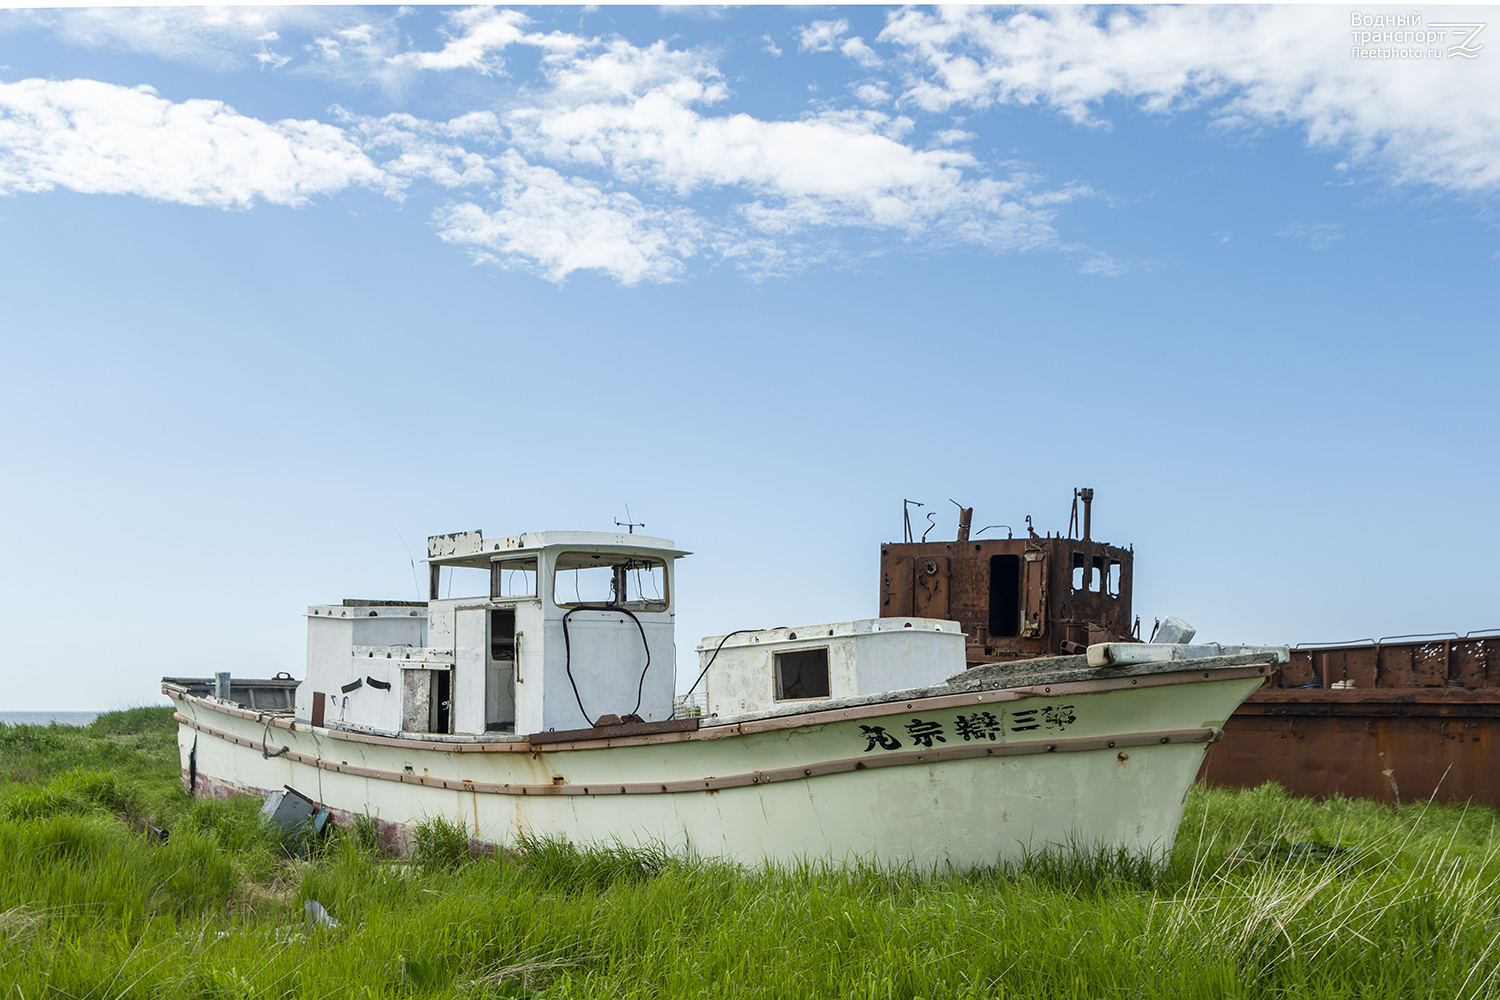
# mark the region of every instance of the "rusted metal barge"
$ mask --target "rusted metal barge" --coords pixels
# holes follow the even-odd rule
[[[1209,785],[1250,787],[1272,780],[1298,795],[1371,798],[1391,803],[1425,800],[1468,801],[1500,809],[1500,763],[1494,731],[1500,722],[1500,629],[1460,636],[1402,636],[1360,642],[1302,646],[1230,717],[1222,741],[1210,748],[1198,777]]]
[[[1291,657],[1234,713],[1204,760],[1198,779],[1216,786],[1251,787],[1273,780],[1297,795],[1371,798],[1390,803],[1422,800],[1467,801],[1500,809],[1500,629],[1462,635],[1408,636],[1293,647]],[[971,535],[972,508],[961,508],[954,541],[913,539],[909,521],[904,541],[881,545],[880,613],[884,616],[928,615],[959,620],[965,633],[969,667],[1081,652],[1088,644],[1139,639],[1140,625],[1132,610],[1133,550],[1091,539],[1091,489],[1076,490],[1068,533],[1038,535],[1027,520],[1026,537],[984,538],[987,528]]]

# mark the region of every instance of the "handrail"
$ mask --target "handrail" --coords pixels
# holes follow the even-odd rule
[[[1393,640],[1453,639],[1460,640],[1476,636],[1486,632],[1500,635],[1500,628],[1471,632],[1461,636],[1455,632],[1431,633],[1419,633],[1385,636],[1377,639],[1369,638],[1332,642],[1307,642],[1295,644],[1291,649],[1317,649],[1364,645],[1380,645]]]

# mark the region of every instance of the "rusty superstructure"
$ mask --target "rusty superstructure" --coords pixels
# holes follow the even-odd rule
[[[1092,643],[1130,641],[1139,627],[1131,618],[1132,550],[1091,539],[1093,489],[1076,489],[1068,534],[1037,534],[1026,517],[1026,535],[1018,539],[1007,525],[985,527],[971,536],[972,508],[960,507],[956,539],[930,542],[913,538],[908,500],[903,542],[881,544],[881,617],[915,617],[958,620],[966,634],[966,660],[971,664],[1081,653]],[[1005,528],[1008,538],[981,537],[994,528]]]

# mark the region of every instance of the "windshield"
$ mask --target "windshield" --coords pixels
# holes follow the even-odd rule
[[[601,553],[566,552],[559,555],[555,563],[553,598],[555,604],[563,608],[585,605],[621,607],[633,610],[664,611],[668,607],[666,565],[662,559],[644,556]]]

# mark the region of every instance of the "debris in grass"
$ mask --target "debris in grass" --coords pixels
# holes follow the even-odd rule
[[[321,834],[330,817],[328,809],[287,784],[283,790],[274,791],[267,796],[260,815],[289,833],[309,829],[314,835]]]
[[[1260,862],[1273,861],[1321,862],[1346,853],[1355,846],[1350,842],[1330,839],[1320,830],[1314,830],[1307,839],[1291,841],[1284,836],[1269,838],[1237,850],[1231,857],[1235,860]]]
[[[510,980],[519,980],[521,985],[528,990],[543,985],[539,980],[551,979],[547,974],[561,969],[581,966],[599,957],[592,954],[582,954],[564,957],[539,956],[527,961],[495,967],[461,984],[463,988],[470,989],[498,985]],[[559,951],[550,954],[557,955]]]
[[[322,904],[314,900],[309,900],[304,903],[304,912],[307,921],[320,928],[335,929],[341,926],[339,922],[331,916]]]
[[[44,912],[28,904],[22,904],[0,912],[0,936],[15,939],[19,939],[37,927],[44,919]]]
[[[304,943],[308,938],[307,930],[311,929],[326,930],[335,930],[343,925],[332,916],[322,904],[314,900],[308,900],[303,903],[304,919],[301,924],[284,925],[273,930],[273,939],[280,944]]]

